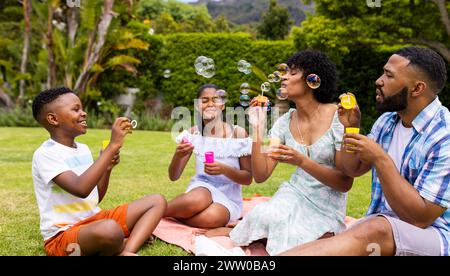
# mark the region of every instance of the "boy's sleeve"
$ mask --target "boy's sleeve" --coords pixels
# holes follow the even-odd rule
[[[421,170],[414,186],[418,188],[420,195],[427,200],[445,208],[450,208],[450,140],[448,140],[443,143],[437,143],[434,147],[430,155]]]
[[[64,172],[70,170],[69,166],[67,165],[61,157],[54,153],[50,152],[40,152],[37,157],[36,162],[36,167],[40,175],[46,184],[50,183],[55,177]]]

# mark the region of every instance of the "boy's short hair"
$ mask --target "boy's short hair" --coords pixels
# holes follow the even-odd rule
[[[42,110],[45,105],[50,103],[52,102],[60,96],[64,94],[70,93],[74,93],[71,89],[64,87],[56,87],[58,88],[53,88],[43,91],[37,95],[33,102],[32,107],[33,116],[35,120],[39,122],[39,117]]]

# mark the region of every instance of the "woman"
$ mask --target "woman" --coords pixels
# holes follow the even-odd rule
[[[354,180],[337,169],[340,163],[340,151],[344,129],[338,118],[337,105],[332,103],[336,90],[337,75],[335,65],[322,53],[315,51],[301,51],[288,60],[289,71],[283,78],[281,87],[287,89],[288,97],[296,106],[277,120],[270,132],[272,138],[279,138],[283,144],[267,154],[262,152],[262,128],[266,119],[265,110],[252,101],[251,123],[254,135],[252,153],[252,173],[257,182],[263,182],[270,177],[279,162],[297,166],[289,181],[283,183],[271,200],[257,206],[233,229],[223,228],[207,232],[207,236],[222,235],[228,233],[231,239],[239,246],[245,246],[257,240],[267,239],[266,249],[270,255],[275,255],[296,246],[313,240],[332,235],[344,229],[344,221],[346,209],[346,193],[352,186]],[[308,84],[307,79],[312,74],[319,76],[322,82],[318,88],[313,84]]]

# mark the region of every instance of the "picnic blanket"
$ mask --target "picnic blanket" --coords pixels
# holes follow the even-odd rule
[[[157,237],[165,242],[179,246],[189,253],[194,253],[195,244],[194,241],[201,229],[186,225],[172,218],[163,218],[158,225],[153,233]],[[267,197],[256,195],[251,198],[244,198],[243,211],[243,216],[245,216],[257,205],[271,199]],[[242,247],[246,255],[251,256],[268,256],[268,254],[263,243],[256,242],[247,247]],[[210,239],[218,243],[222,246],[228,249],[236,247],[229,237],[220,236],[218,237],[211,237]],[[346,216],[345,223],[347,227],[354,223],[356,219]]]

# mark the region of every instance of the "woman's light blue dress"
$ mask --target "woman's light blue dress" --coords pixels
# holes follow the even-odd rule
[[[270,255],[275,255],[297,246],[317,239],[329,232],[338,233],[345,228],[344,222],[346,210],[346,193],[342,193],[323,184],[298,167],[288,182],[283,183],[270,201],[258,205],[230,232],[230,237],[238,246],[245,246],[257,240],[267,238],[266,249]],[[310,158],[322,165],[331,168],[335,168],[335,152],[340,150],[344,128],[338,118],[336,111],[331,126],[323,136],[311,146],[301,145],[294,140],[289,128],[291,118],[295,109],[291,109],[277,120],[270,132],[270,136],[280,138],[283,143],[306,155],[309,147]]]

